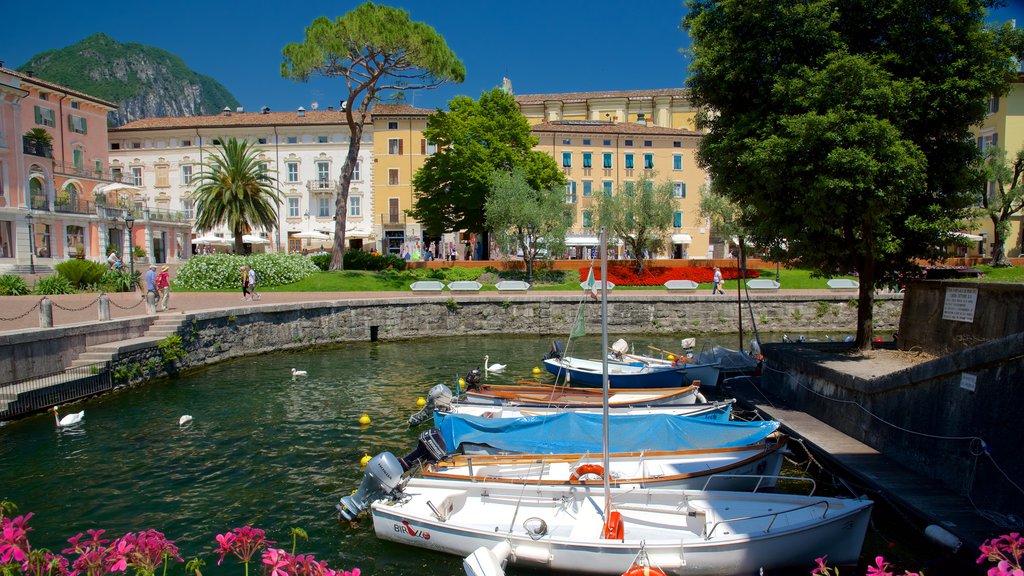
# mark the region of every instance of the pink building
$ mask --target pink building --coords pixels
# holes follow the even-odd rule
[[[121,253],[128,249],[125,216],[131,212],[134,220],[132,245],[141,247],[148,259],[158,262],[177,260],[178,253],[175,243],[162,240],[175,237],[190,227],[174,214],[165,218],[133,205],[120,206],[120,195],[108,188],[125,177],[109,168],[108,158],[107,113],[117,108],[115,104],[20,72],[0,67],[0,271],[28,272],[31,268],[47,273],[54,264],[82,253],[89,259],[104,261],[109,245]]]

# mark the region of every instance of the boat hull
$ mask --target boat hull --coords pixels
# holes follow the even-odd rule
[[[552,407],[602,407],[602,391],[589,388],[569,388],[561,386],[486,386],[478,391],[467,391],[463,402],[469,404],[502,405],[512,403],[521,406]],[[697,387],[684,387],[676,389],[615,389],[609,391],[609,407],[645,407],[691,405],[697,402]]]
[[[423,480],[413,480],[404,490],[408,497],[398,502],[377,501],[371,510],[375,533],[382,539],[465,557],[480,546],[492,547],[507,541],[513,550],[508,562],[517,566],[575,573],[621,575],[629,569],[642,546],[651,562],[668,574],[683,576],[727,576],[758,573],[758,569],[813,568],[815,558],[827,555],[831,565],[853,564],[858,559],[870,513],[871,501],[779,495],[663,490],[612,490],[613,508],[621,514],[625,533],[622,540],[605,540],[600,537],[603,525],[602,490],[587,487],[557,488]]]
[[[506,405],[458,404],[451,407],[447,412],[493,418],[515,418],[525,416],[547,415],[568,411],[591,413],[600,413],[603,409],[598,406],[568,407],[548,406],[525,406],[520,404]],[[706,420],[724,422],[730,419],[731,410],[734,400],[675,406],[631,407],[617,407],[609,408],[609,415],[630,414],[662,414],[679,415]]]
[[[619,389],[650,388],[670,388],[694,385],[694,382],[717,382],[720,363],[702,364],[684,363],[677,366],[658,366],[639,363],[631,364],[611,363],[608,372],[609,387]],[[544,363],[546,369],[557,377],[561,376],[573,386],[586,387],[603,387],[602,362],[567,357],[546,359]]]

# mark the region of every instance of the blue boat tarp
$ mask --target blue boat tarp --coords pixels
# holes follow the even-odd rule
[[[448,448],[453,450],[464,443],[488,445],[501,451],[546,454],[602,452],[602,414],[568,412],[550,415],[515,418],[494,418],[435,412],[435,426],[439,428]],[[664,451],[746,446],[763,440],[778,428],[779,423],[775,421],[738,422],[715,422],[683,416],[658,414],[609,416],[609,439],[611,452]]]

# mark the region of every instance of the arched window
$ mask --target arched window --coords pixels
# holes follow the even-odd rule
[[[31,208],[44,210],[48,208],[48,204],[44,187],[44,182],[41,176],[32,176],[29,181],[29,199]]]

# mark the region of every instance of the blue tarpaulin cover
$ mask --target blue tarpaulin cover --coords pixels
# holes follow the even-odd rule
[[[553,454],[568,453],[600,453],[602,449],[602,414],[567,412],[551,415],[514,418],[492,418],[435,412],[435,426],[439,428],[449,449],[455,449],[464,443],[488,445],[501,451],[527,453]],[[780,423],[774,421],[738,422],[714,422],[683,416],[659,414],[609,416],[609,432],[610,452],[653,451],[664,451],[746,446],[761,441],[777,429]]]

